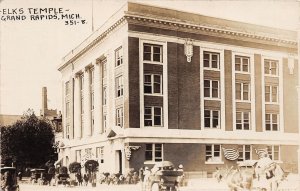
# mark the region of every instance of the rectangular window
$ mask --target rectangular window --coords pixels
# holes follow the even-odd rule
[[[206,153],[205,158],[206,156],[206,162],[221,162],[221,145],[217,145],[211,144],[213,145],[206,145]]]
[[[120,97],[123,96],[123,77],[122,76],[118,76],[117,78],[116,76],[116,97]]]
[[[235,56],[235,71],[240,72],[242,72],[249,73],[250,69],[250,59],[249,57],[239,56]]]
[[[219,98],[219,81],[217,80],[204,80],[204,97],[213,98]]]
[[[162,111],[162,107],[153,106],[151,107],[145,107],[144,112],[144,125],[147,126],[162,126]]]
[[[102,104],[104,107],[107,103],[107,88],[108,87],[104,86],[102,92]]]
[[[115,65],[116,67],[121,65],[122,63],[123,65],[123,50],[121,46],[120,48],[118,48],[115,52],[115,57],[116,61],[115,59]]]
[[[145,74],[144,77],[144,93],[147,94],[162,94],[162,75],[156,74]]]
[[[75,151],[76,153],[76,162],[79,162],[80,164],[81,160],[81,150],[77,150]]]
[[[211,52],[203,52],[203,60],[204,68],[216,69],[220,69],[220,64],[219,53]]]
[[[68,80],[65,84],[65,94],[67,97],[70,93],[70,83]]]
[[[103,62],[102,67],[102,75],[103,81],[106,77],[107,75],[107,71],[106,64],[107,66],[106,62],[107,61]]]
[[[267,146],[268,150],[268,154],[271,159],[274,160],[280,160],[280,147],[278,146],[273,145],[271,146]]]
[[[163,160],[163,145],[161,144],[146,144],[145,156],[145,160],[147,161],[158,162]]]
[[[239,130],[250,130],[250,112],[236,112],[236,129]]]
[[[107,115],[105,112],[103,115],[103,129],[105,133],[107,130]]]
[[[220,128],[220,111],[216,110],[204,110],[204,116],[205,120],[204,125],[205,123],[205,128]]]
[[[143,49],[143,60],[146,61],[154,62],[158,62],[162,63],[163,62],[163,58],[162,47],[161,45],[148,44],[144,44]]]
[[[279,103],[278,102],[278,86],[274,85],[266,85],[265,88],[265,102]]]
[[[251,145],[240,145],[238,146],[239,156],[238,161],[252,160],[251,159]]]
[[[98,158],[99,163],[104,163],[104,147],[96,147],[96,158]]]
[[[279,114],[266,114],[265,117],[265,127],[266,131],[279,131]]]
[[[121,107],[122,108],[117,108],[116,111],[116,126],[117,126],[123,127],[123,108]]]
[[[278,76],[278,60],[273,60],[265,59],[264,62],[264,70],[266,75],[277,76]]]
[[[250,87],[249,83],[245,83],[237,82],[236,85],[236,100],[240,100],[249,101],[250,99]]]

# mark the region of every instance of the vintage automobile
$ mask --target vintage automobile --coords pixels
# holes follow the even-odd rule
[[[5,191],[9,190],[10,191],[19,191],[20,189],[17,180],[16,168],[14,167],[1,167],[1,190]]]
[[[183,175],[183,171],[177,171],[174,167],[173,163],[169,161],[163,161],[155,164],[151,171],[151,175],[150,175],[147,183],[146,184],[146,189],[149,191],[175,191],[179,190],[178,177]]]
[[[35,168],[36,169],[31,169],[30,183],[31,182],[33,184],[37,183],[41,184],[43,177],[45,177],[46,173],[46,170],[45,169],[41,169]]]

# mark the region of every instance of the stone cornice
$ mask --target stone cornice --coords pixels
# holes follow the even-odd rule
[[[251,31],[244,31],[235,29],[228,26],[224,26],[203,24],[199,24],[187,21],[184,21],[172,18],[168,18],[158,17],[154,15],[150,15],[126,11],[124,15],[106,29],[98,30],[95,32],[78,46],[74,49],[62,59],[62,64],[58,68],[59,72],[68,65],[73,62],[86,52],[97,44],[103,41],[115,30],[122,25],[127,23],[132,24],[137,24],[145,26],[150,26],[173,30],[177,30],[185,32],[190,32],[200,34],[204,34],[210,36],[222,37],[230,39],[236,39],[246,41],[252,40],[267,44],[271,44],[279,46],[288,47],[292,48],[297,47],[297,39],[283,38],[279,35],[274,35],[274,34]]]
[[[122,17],[116,22],[106,30],[93,39],[91,39],[91,42],[88,42],[89,38],[82,43],[77,47],[74,49],[62,59],[62,63],[58,68],[59,72],[60,71],[68,65],[74,61],[86,52],[97,44],[102,42],[106,38],[115,30],[122,25],[125,24],[125,17]],[[95,33],[98,32],[97,30]]]
[[[152,15],[142,15],[138,13],[127,12],[125,16],[128,23],[135,24],[141,24],[146,25],[159,26],[159,28],[187,31],[188,30],[194,30],[195,33],[201,33],[213,36],[232,38],[247,38],[264,41],[266,42],[277,43],[278,46],[297,46],[297,38],[293,39],[283,38],[277,35],[266,33],[250,31],[240,31],[236,29],[228,27],[208,25],[203,24],[203,25],[196,24],[196,23],[180,21],[180,20],[165,18],[160,17],[156,17]]]

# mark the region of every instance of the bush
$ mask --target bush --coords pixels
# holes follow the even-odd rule
[[[98,169],[99,163],[97,161],[93,160],[89,160],[85,162],[85,169],[90,172],[96,172]]]
[[[70,163],[69,168],[70,173],[75,173],[79,172],[81,168],[81,164],[78,162],[72,162],[74,163]]]
[[[63,166],[59,168],[59,174],[68,174],[68,170],[67,167]]]

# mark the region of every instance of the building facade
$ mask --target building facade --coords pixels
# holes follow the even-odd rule
[[[75,161],[83,163],[89,159],[99,160],[99,172],[124,172],[130,168],[138,169],[143,166],[152,165],[157,161],[170,160],[176,165],[183,164],[185,171],[198,172],[208,177],[218,167],[226,165],[235,165],[241,161],[258,159],[257,150],[266,149],[272,159],[280,163],[286,171],[297,172],[297,155],[299,135],[298,126],[298,108],[297,90],[299,71],[297,56],[297,32],[232,21],[168,9],[133,3],[127,3],[102,26],[64,58],[58,69],[62,73],[63,131],[63,143],[60,147],[59,160],[64,166]],[[238,152],[233,156],[227,156],[226,149],[232,149]]]

